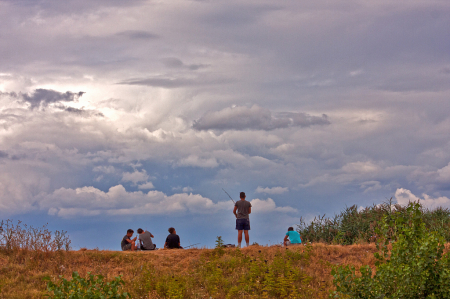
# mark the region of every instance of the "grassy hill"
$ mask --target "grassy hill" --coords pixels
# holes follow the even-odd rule
[[[213,249],[159,250],[152,252],[124,252],[89,250],[81,251],[61,251],[44,253],[35,251],[19,250],[7,253],[0,251],[0,298],[43,298],[47,293],[44,277],[49,275],[54,282],[60,281],[59,274],[69,279],[73,271],[77,271],[83,278],[88,272],[102,275],[109,280],[121,275],[125,283],[123,289],[131,294],[131,298],[294,298],[327,298],[330,290],[334,289],[330,272],[334,265],[351,264],[357,267],[367,264],[373,266],[375,261],[373,255],[376,249],[374,245],[352,245],[348,246],[316,244],[315,245],[284,248],[275,246],[268,247],[256,246],[240,249]]]

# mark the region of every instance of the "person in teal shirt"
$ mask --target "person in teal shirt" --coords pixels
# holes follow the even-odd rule
[[[284,240],[284,246],[293,245],[300,245],[302,242],[300,234],[296,231],[294,231],[293,227],[289,227],[285,237]]]

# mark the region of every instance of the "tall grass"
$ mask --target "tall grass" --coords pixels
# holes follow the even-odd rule
[[[17,250],[22,250],[46,252],[60,251],[63,250],[69,251],[71,242],[66,231],[55,231],[54,233],[48,229],[46,224],[41,227],[34,227],[30,225],[24,224],[19,220],[16,225],[12,220],[9,219],[0,221],[0,249],[9,252]]]
[[[406,207],[398,204],[393,204],[392,199],[390,200],[381,204],[359,209],[357,205],[344,208],[344,210],[330,218],[323,216],[315,217],[313,221],[307,223],[301,218],[297,230],[301,235],[304,241],[309,242],[322,242],[330,244],[337,244],[346,245],[369,242],[373,242],[377,239],[376,229],[380,222],[384,216],[391,217],[395,211],[406,217]],[[427,228],[431,231],[435,231],[444,236],[448,243],[450,240],[450,210],[445,208],[439,208],[431,210],[420,206],[422,212],[422,216]]]

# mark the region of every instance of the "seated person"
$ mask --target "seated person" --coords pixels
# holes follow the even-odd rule
[[[166,241],[164,247],[169,249],[178,248],[183,249],[180,245],[180,239],[178,235],[176,234],[176,230],[172,227],[168,229],[169,233],[170,233],[166,239]]]
[[[296,231],[294,231],[293,227],[289,227],[285,237],[284,238],[284,246],[295,245],[300,245],[302,242],[300,234]]]
[[[139,235],[140,249],[143,250],[152,250],[156,249],[156,245],[152,242],[151,238],[155,238],[154,237],[151,233],[140,228],[136,231]]]
[[[132,236],[134,232],[132,229],[128,229],[127,232],[127,233],[123,238],[121,243],[121,247],[123,251],[132,250],[130,251],[135,251],[136,249],[135,242],[137,238],[137,237],[130,239]]]

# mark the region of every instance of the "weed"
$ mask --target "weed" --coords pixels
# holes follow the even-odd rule
[[[48,293],[53,293],[46,295],[50,298],[55,299],[67,299],[65,298],[80,299],[86,298],[95,299],[124,299],[129,297],[128,292],[120,293],[120,289],[124,283],[121,277],[117,277],[113,280],[109,282],[105,282],[103,275],[94,275],[89,272],[85,278],[80,277],[77,272],[73,272],[71,281],[60,276],[61,280],[59,284],[52,282],[50,277],[44,277],[44,281],[47,281],[47,287]]]
[[[448,298],[450,291],[450,256],[443,254],[445,241],[444,237],[435,231],[430,232],[425,223],[421,206],[417,203],[410,203],[404,210],[395,212],[384,217],[377,231],[378,236],[377,245],[378,251],[374,255],[377,260],[376,265],[376,272],[373,276],[372,269],[368,266],[361,267],[357,275],[354,266],[336,267],[332,272],[336,289],[332,297],[337,298],[379,298]],[[393,241],[391,250],[389,250],[390,242]]]

